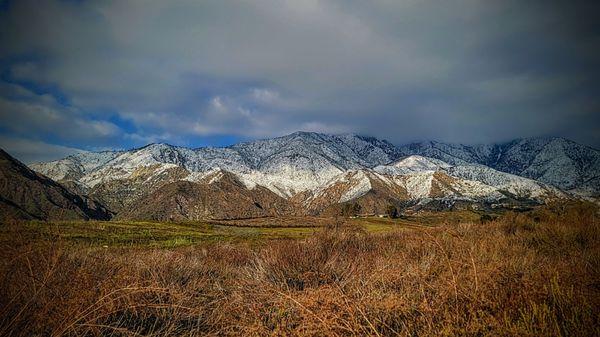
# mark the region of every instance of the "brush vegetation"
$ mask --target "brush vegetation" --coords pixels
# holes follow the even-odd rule
[[[401,225],[407,219],[356,219],[353,224],[339,223],[321,228],[287,228],[273,234],[273,228],[228,228],[205,224],[88,223],[19,223],[2,225],[0,245],[0,335],[19,336],[218,336],[231,335],[262,336],[276,335],[321,336],[429,336],[452,335],[496,336],[600,336],[600,230],[595,206],[583,204],[559,204],[525,213],[510,213],[464,222],[451,221],[433,226]],[[232,240],[242,229],[259,232],[259,240]],[[168,243],[176,238],[189,238],[184,244]]]

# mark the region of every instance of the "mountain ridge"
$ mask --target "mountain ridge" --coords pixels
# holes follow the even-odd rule
[[[251,200],[254,189],[263,188],[291,203],[285,207],[307,208],[301,211],[316,213],[329,209],[334,204],[342,204],[367,195],[370,209],[380,212],[385,203],[374,200],[379,197],[399,205],[442,200],[449,205],[456,201],[488,203],[533,201],[538,203],[554,198],[596,198],[600,189],[600,155],[598,151],[561,138],[521,139],[501,144],[469,146],[434,142],[425,142],[396,146],[385,140],[352,134],[334,135],[310,132],[296,132],[285,136],[235,144],[225,147],[209,147],[191,148],[155,143],[127,151],[76,154],[56,161],[31,165],[35,169],[68,186],[77,186],[118,211],[153,193],[157,196],[169,198],[177,191],[188,192],[190,188],[171,188],[169,193],[156,192],[177,181],[200,183],[213,171],[221,171],[234,176],[245,187],[235,192]],[[250,214],[260,214],[248,207]]]
[[[90,172],[84,165],[95,168],[89,161],[82,164],[80,158],[103,155],[103,159],[95,158],[96,162],[102,164],[107,158],[111,160],[124,153],[137,152],[153,148],[163,148],[172,153],[171,160],[158,160],[164,163],[174,163],[192,171],[201,171],[218,167],[234,171],[268,170],[274,164],[273,160],[280,160],[287,152],[298,157],[309,157],[315,153],[324,160],[334,164],[335,169],[344,170],[385,165],[404,156],[419,155],[442,160],[450,164],[478,163],[505,172],[540,180],[568,190],[584,187],[593,192],[599,188],[600,174],[600,156],[598,150],[560,137],[521,138],[502,143],[473,145],[456,144],[433,141],[419,142],[398,146],[377,138],[352,134],[332,135],[310,132],[296,132],[286,136],[239,143],[224,147],[208,147],[190,148],[162,143],[153,143],[127,151],[111,151],[79,153],[56,161],[30,165],[35,169],[57,180],[68,178],[75,181],[83,173]],[[566,167],[560,174],[543,167],[544,157],[549,158],[555,153],[566,149],[566,155],[560,157],[572,160],[573,169]],[[192,156],[205,159],[192,163],[186,163],[185,157]],[[559,179],[565,171],[572,175],[563,181]],[[591,174],[586,173],[586,165],[592,166],[590,170]],[[331,157],[332,153],[345,155],[340,157]],[[569,166],[568,161],[556,165]],[[304,155],[308,148],[311,155]],[[61,176],[61,163],[63,171],[67,171]],[[293,142],[299,138],[295,147]],[[49,167],[58,171],[53,173]],[[325,148],[318,146],[328,144]],[[239,168],[231,168],[237,164]],[[552,146],[556,147],[550,152]]]
[[[399,147],[403,154],[417,154],[442,160],[451,164],[474,163],[485,165],[500,171],[518,175],[537,180],[554,185],[562,189],[572,191],[580,195],[598,197],[600,188],[600,151],[588,146],[560,137],[539,137],[535,138],[522,138],[507,142],[488,145],[467,145],[436,142],[427,142],[413,143]],[[491,158],[496,158],[492,162]]]

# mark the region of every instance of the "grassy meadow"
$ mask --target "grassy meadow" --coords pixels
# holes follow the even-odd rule
[[[467,211],[427,213],[396,219],[379,218],[333,219],[281,219],[282,226],[274,226],[278,219],[238,221],[234,223],[214,221],[171,224],[138,222],[30,222],[1,224],[0,232],[0,336],[302,336],[596,336],[600,335],[600,227],[597,208],[589,204],[559,204],[523,213],[505,212],[481,222],[481,214]]]
[[[418,216],[412,216],[396,219],[372,217],[366,218],[271,218],[225,221],[210,221],[179,223],[138,222],[122,221],[75,221],[51,222],[33,221],[10,224],[0,227],[0,241],[14,242],[14,236],[20,237],[22,241],[57,241],[81,247],[99,247],[172,248],[191,245],[222,242],[248,243],[254,245],[262,245],[276,239],[302,239],[325,227],[356,226],[370,233],[380,233],[426,226],[435,226],[447,223],[455,223],[473,221],[479,221],[481,215],[470,211],[456,211],[450,212],[426,213]]]

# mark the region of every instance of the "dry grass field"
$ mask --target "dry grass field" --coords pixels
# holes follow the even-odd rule
[[[0,336],[287,336],[455,336],[600,336],[600,232],[597,209],[589,204],[553,205],[527,213],[507,213],[491,221],[443,221],[444,217],[428,218],[420,225],[406,220],[364,219],[335,222],[322,228],[233,228],[212,224],[74,223],[51,224],[21,223],[1,225],[0,238]]]

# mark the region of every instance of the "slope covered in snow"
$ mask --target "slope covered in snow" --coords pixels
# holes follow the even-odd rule
[[[304,132],[298,132],[287,136],[238,144],[223,148],[204,148],[192,149],[164,144],[151,144],[141,148],[122,152],[84,153],[57,161],[33,165],[34,169],[51,176],[57,180],[75,180],[90,188],[100,183],[127,178],[139,167],[166,164],[179,166],[191,172],[205,172],[218,168],[235,173],[250,187],[257,184],[267,187],[282,196],[288,197],[296,193],[312,189],[324,183],[336,175],[350,169],[357,169],[386,163],[394,159],[396,148],[390,143],[372,138],[350,135],[338,136]]]
[[[71,155],[63,159],[55,161],[38,163],[30,165],[32,169],[49,177],[56,181],[65,180],[78,180],[91,171],[104,165],[122,153],[119,151],[103,151],[101,152],[84,152]]]
[[[386,165],[379,165],[374,168],[374,171],[384,174],[398,175],[428,171],[433,171],[450,166],[449,164],[438,159],[425,157],[417,155],[412,155],[410,156],[401,158],[401,159],[393,163]]]
[[[422,162],[405,170],[397,170],[396,162],[388,167],[379,166],[373,170],[367,169],[355,171],[349,171],[336,177],[314,192],[312,199],[335,195],[337,199],[334,201],[341,203],[358,198],[373,190],[397,200],[444,199],[496,202],[506,199],[531,200],[539,201],[558,198],[568,198],[569,196],[560,190],[549,185],[525,178],[502,172],[480,165],[462,165],[454,166],[433,160],[438,166],[421,166]]]
[[[540,200],[569,196],[550,184],[588,195],[598,195],[598,151],[559,138],[520,140],[504,144],[472,146],[428,142],[396,147],[388,142],[374,138],[351,135],[330,135],[306,132],[297,132],[286,136],[237,144],[227,147],[186,148],[163,144],[153,144],[127,151],[80,153],[57,161],[32,165],[34,169],[64,183],[79,186],[100,200],[118,210],[138,199],[156,191],[166,184],[184,180],[196,183],[206,182],[206,177],[220,173],[230,173],[249,190],[265,188],[282,198],[303,204],[308,208],[321,209],[335,203],[342,203],[361,198],[372,209],[379,209],[389,203],[427,199],[486,201],[497,201],[504,198]]]
[[[576,193],[589,196],[600,196],[600,151],[562,138],[554,137],[545,137],[543,138],[535,138],[521,139],[499,144],[473,146],[435,142],[422,142],[402,146],[398,149],[404,155],[419,155],[439,159],[453,165],[457,165],[473,163],[484,165],[501,171],[540,181]]]

